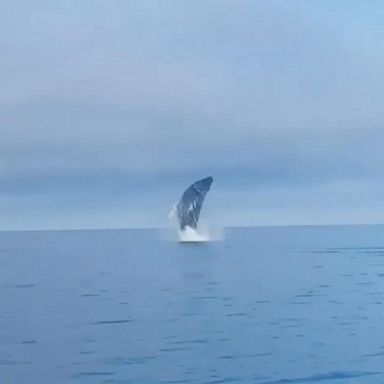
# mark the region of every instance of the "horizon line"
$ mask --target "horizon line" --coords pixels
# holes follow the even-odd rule
[[[176,228],[168,227],[109,227],[103,228],[47,228],[25,229],[0,229],[0,233],[30,232],[65,232],[98,231],[135,231],[154,230],[152,231],[161,230],[172,230]],[[365,226],[379,226],[384,225],[384,222],[380,222],[378,223],[358,223],[314,224],[274,224],[264,225],[260,224],[250,225],[235,225],[219,227],[221,229],[232,229],[267,228],[295,228],[302,227],[342,227]],[[217,226],[212,226],[213,229],[217,229]]]

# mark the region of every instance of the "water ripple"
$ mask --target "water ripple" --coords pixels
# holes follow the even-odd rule
[[[383,374],[380,372],[329,372],[331,373],[320,374],[304,377],[289,379],[281,379],[270,381],[265,381],[259,384],[280,384],[301,383],[311,383],[323,381],[328,380],[332,380],[349,379],[362,377]]]
[[[116,320],[104,320],[96,321],[91,324],[95,325],[108,325],[119,324],[128,323],[132,322],[132,319],[120,319]]]

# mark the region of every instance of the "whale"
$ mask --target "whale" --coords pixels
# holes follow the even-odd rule
[[[213,182],[213,177],[209,176],[195,182],[186,189],[183,193],[178,203],[174,205],[169,216],[171,218],[176,214],[180,230],[183,231],[188,227],[195,229],[197,228],[200,214],[203,204],[205,198],[210,189]]]

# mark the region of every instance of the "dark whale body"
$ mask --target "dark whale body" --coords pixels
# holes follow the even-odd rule
[[[210,188],[213,181],[213,177],[206,177],[206,178],[199,180],[194,183],[188,188],[185,191],[176,207],[177,211],[177,216],[179,224],[180,230],[184,230],[186,226],[196,229],[198,222],[201,209],[206,195]]]

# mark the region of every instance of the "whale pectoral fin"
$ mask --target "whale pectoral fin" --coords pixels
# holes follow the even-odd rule
[[[168,217],[170,221],[175,215],[175,213],[177,209],[177,205],[179,204],[175,203],[177,204],[174,204],[170,212],[169,213]]]

